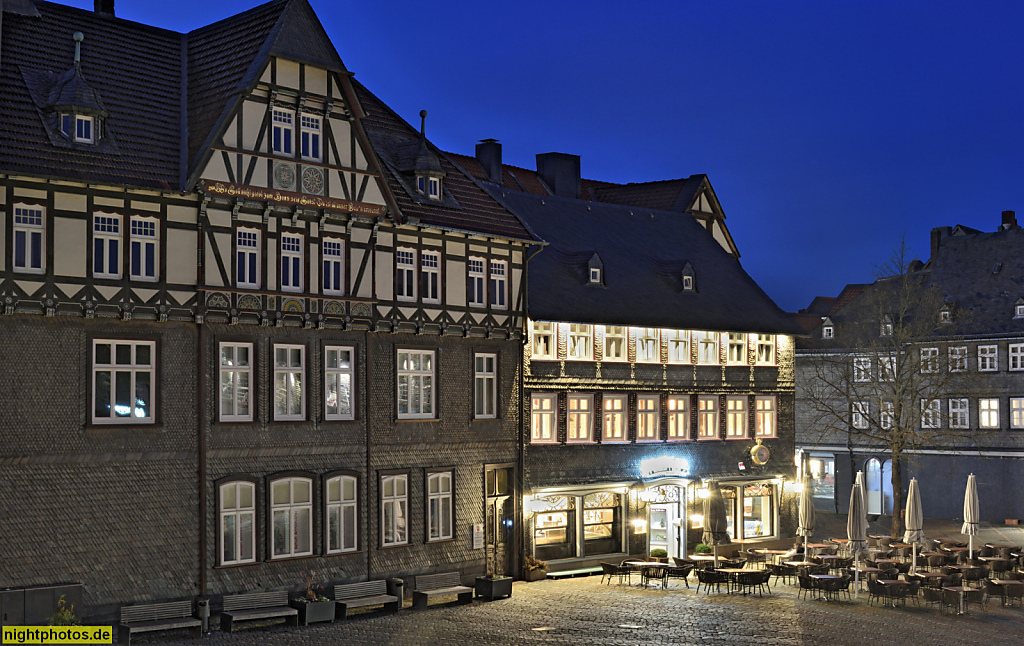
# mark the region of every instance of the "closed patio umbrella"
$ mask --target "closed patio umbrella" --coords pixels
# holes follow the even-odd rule
[[[979,500],[977,490],[976,479],[974,473],[968,476],[964,502],[964,522],[961,530],[961,534],[969,536],[969,553],[973,559],[973,537],[977,534],[980,518]]]
[[[709,493],[708,497],[704,499],[704,531],[701,542],[714,546],[714,562],[717,567],[718,561],[718,546],[722,544],[730,544],[731,540],[728,533],[728,519],[725,504],[718,481],[711,481],[707,486]]]
[[[910,573],[916,573],[916,566],[917,546],[924,543],[925,539],[923,531],[923,513],[918,484],[916,478],[912,478],[909,485],[905,516],[906,529],[903,542],[912,544],[913,559]]]
[[[865,479],[863,471],[858,471],[856,475],[855,484],[859,487],[861,495],[862,502],[864,506],[865,527],[867,528],[867,499],[868,501]]]
[[[811,480],[809,476],[805,476],[803,480],[798,510],[798,525],[797,534],[805,537],[805,559],[810,555],[807,546],[809,539],[813,534],[815,527],[815,510],[813,500]]]
[[[866,551],[867,531],[867,525],[862,488],[855,483],[851,491],[847,528],[848,546],[855,558],[855,595],[859,594],[859,557]]]

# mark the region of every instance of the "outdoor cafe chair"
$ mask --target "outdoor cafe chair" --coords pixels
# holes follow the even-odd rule
[[[645,588],[652,582],[660,585],[663,589],[667,587],[668,567],[643,567],[640,571],[641,579],[642,583]]]
[[[627,566],[623,566],[612,563],[602,562],[601,564],[602,570],[602,577],[601,582],[605,582],[605,578],[607,578],[607,584],[610,584],[612,578],[617,577],[621,585],[623,577],[628,577],[632,570]]]
[[[813,594],[816,598],[820,589],[817,584],[816,580],[807,575],[801,574],[797,575],[800,589],[798,593],[798,598],[806,597],[808,595]]]
[[[1013,605],[1014,603],[1019,607],[1024,607],[1024,585],[1012,585],[1006,587],[1005,594],[1005,600],[1008,605]]]
[[[921,589],[921,595],[924,602],[930,605],[941,605],[942,601],[942,590],[939,588],[925,587]]]
[[[631,575],[635,572],[639,575],[639,571],[634,568],[635,567],[628,562],[633,560],[635,560],[631,558],[629,559],[624,559],[620,562],[619,566],[622,571],[623,575],[627,580],[627,583],[631,585],[632,583]]]
[[[689,588],[688,577],[690,573],[694,570],[694,566],[691,564],[686,564],[680,565],[676,564],[666,568],[667,577],[670,579],[679,579],[683,580],[687,588]],[[677,562],[681,559],[673,559]]]
[[[954,590],[950,590],[940,589],[941,597],[940,613],[944,613],[948,609],[955,613],[959,612],[960,604],[960,593]]]
[[[714,570],[696,570],[698,581],[698,595],[702,584],[704,586],[706,594],[710,594],[711,585],[715,587],[716,592],[720,592],[720,586],[722,583],[729,584],[729,578],[727,574],[718,572]]]
[[[980,606],[983,610],[987,610],[985,603],[985,591],[981,588],[976,590],[969,590],[964,593],[965,609],[969,612],[971,604]]]
[[[767,559],[767,555],[758,553],[754,548],[750,548],[745,551],[747,562],[754,564],[761,563],[765,563]]]
[[[1005,590],[1003,586],[993,583],[989,579],[983,580],[983,589],[985,594],[986,600],[994,598],[999,598],[1001,602],[1001,605],[1005,605],[1006,601]]]
[[[913,601],[915,605],[919,605],[918,599],[921,586],[921,580],[916,580],[912,581],[910,585],[906,587],[905,597],[909,598]]]
[[[884,586],[873,579],[870,578],[866,580],[869,596],[868,604],[871,605],[872,601],[879,600],[883,601],[887,596],[887,592]]]

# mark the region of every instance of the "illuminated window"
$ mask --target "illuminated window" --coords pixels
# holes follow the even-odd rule
[[[567,359],[572,360],[593,360],[592,347],[592,326],[588,325],[570,324],[567,342]]]
[[[995,429],[1000,428],[999,413],[999,400],[994,398],[979,399],[979,427],[983,429]]]
[[[556,346],[555,325],[549,322],[541,322],[531,321],[532,334],[531,355],[532,359],[555,359]]]
[[[689,339],[689,331],[668,330],[663,332],[667,338],[668,352],[668,359],[669,363],[683,363],[687,364],[691,362]]]
[[[652,441],[660,439],[660,399],[658,395],[639,395],[637,398],[637,441]]]
[[[627,357],[627,328],[620,326],[606,326],[604,337],[604,361],[626,361]]]
[[[280,558],[312,555],[312,481],[307,478],[286,478],[271,482],[271,550],[272,558]]]
[[[698,439],[717,439],[719,436],[718,413],[718,396],[698,396]]]
[[[153,401],[154,379],[155,343],[150,341],[93,340],[92,380],[94,404],[92,418],[93,424],[110,424],[153,423],[155,418]]]
[[[553,442],[557,440],[555,423],[556,401],[556,395],[536,393],[531,396],[531,441],[535,443],[542,442]]]
[[[593,395],[587,395],[569,394],[567,404],[567,440],[571,442],[587,442],[592,441],[593,413]]]
[[[719,333],[715,332],[694,331],[693,336],[694,342],[697,348],[698,363],[703,364],[719,364],[719,359],[718,347],[719,339]]]
[[[668,436],[669,440],[687,440],[690,436],[690,425],[689,396],[681,395],[671,395],[667,397],[668,419]]]
[[[626,395],[604,395],[603,402],[604,421],[603,426],[603,440],[607,442],[617,442],[626,440],[626,426],[625,422],[626,402]]]
[[[274,344],[274,420],[305,420],[304,361],[305,346],[298,345]]]
[[[354,418],[353,395],[354,373],[354,348],[350,347],[327,345],[325,349],[325,386],[324,390],[325,404],[325,420],[349,420]]]
[[[358,550],[357,537],[357,497],[358,483],[356,478],[351,476],[340,476],[327,479],[325,484],[326,496],[326,551],[328,554],[354,551]]]
[[[757,334],[756,359],[756,363],[760,365],[775,365],[775,350],[776,340],[775,335]]]
[[[727,360],[729,364],[738,364],[742,365],[747,363],[746,341],[746,335],[741,333],[728,333],[728,347]]]
[[[253,417],[251,404],[252,360],[253,345],[249,343],[220,343],[220,421],[251,421]]]
[[[399,418],[430,418],[434,416],[434,351],[414,350],[399,350],[397,356],[397,412]]]
[[[776,437],[776,398],[773,396],[759,396],[755,398],[755,419],[756,437],[767,438]]]
[[[727,438],[733,439],[744,438],[748,437],[748,428],[747,397],[726,397],[726,432]]]
[[[655,328],[639,328],[636,343],[636,361],[646,363],[660,363],[660,355],[659,330]]]
[[[1011,428],[1013,429],[1024,429],[1024,398],[1018,397],[1010,398]]]

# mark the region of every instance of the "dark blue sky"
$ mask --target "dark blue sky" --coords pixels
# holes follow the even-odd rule
[[[623,2],[589,1],[446,2],[310,0],[349,70],[402,116],[416,124],[419,109],[428,109],[428,136],[443,149],[471,155],[478,139],[492,136],[503,142],[505,162],[534,169],[536,153],[556,151],[581,155],[584,177],[615,182],[644,181],[706,173],[715,187],[746,269],[784,309],[804,307],[816,295],[836,295],[845,283],[872,281],[873,268],[887,258],[905,231],[912,252],[926,260],[931,227],[958,224],[994,231],[1002,210],[1018,210],[1024,223],[1024,77],[1024,2],[762,2]],[[196,28],[259,4],[255,0],[177,1],[117,0],[117,16],[180,31]],[[70,4],[92,9],[92,0],[76,0]]]

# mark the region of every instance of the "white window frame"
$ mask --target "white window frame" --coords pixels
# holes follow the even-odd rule
[[[936,347],[920,348],[920,370],[922,374],[930,374],[939,372],[938,358],[940,349]]]
[[[508,285],[508,262],[504,260],[492,260],[489,264],[489,271],[490,281],[489,285],[490,297],[490,306],[494,309],[507,309],[508,305],[507,287]]]
[[[323,160],[322,135],[322,117],[306,113],[299,113],[300,139],[300,155],[303,160],[319,162]]]
[[[571,443],[588,443],[593,442],[594,410],[594,395],[588,394],[569,393],[567,397],[567,427],[566,442]]]
[[[883,315],[880,325],[880,337],[891,337],[894,332],[894,324],[891,315]]]
[[[256,562],[256,497],[255,484],[248,481],[232,481],[220,484],[218,492],[219,512],[218,563],[223,566]],[[225,547],[229,539],[236,559],[225,558]],[[248,521],[249,533],[247,542],[244,538],[241,528],[246,518]],[[249,505],[242,504],[242,490],[248,490]],[[229,506],[226,500],[229,490],[234,498],[234,504]],[[229,531],[226,523],[231,520],[234,527]],[[248,551],[248,556],[243,555]]]
[[[715,440],[720,439],[719,416],[719,397],[712,395],[698,395],[698,415],[697,440]]]
[[[271,116],[271,137],[270,142],[271,152],[276,155],[294,157],[294,145],[295,111],[274,107]]]
[[[978,372],[993,372],[998,371],[998,345],[979,345],[977,349],[978,355]]]
[[[1001,428],[999,413],[999,398],[979,398],[979,428],[990,430]]]
[[[776,365],[776,351],[777,339],[776,335],[766,334],[758,334],[756,344],[755,365]]]
[[[569,324],[568,329],[566,359],[578,361],[593,361],[593,326],[584,324]]]
[[[80,143],[87,143],[91,144],[95,142],[96,138],[96,122],[93,116],[75,114],[75,131],[73,137],[74,141]]]
[[[304,256],[305,252],[304,237],[301,233],[283,232],[280,235],[280,286],[282,291],[302,293],[304,284]]]
[[[557,354],[557,337],[558,325],[551,322],[530,321],[531,333],[531,359],[538,360],[552,360],[556,358]],[[546,345],[547,352],[537,351]],[[546,338],[547,340],[546,344],[538,342]]]
[[[744,396],[726,396],[726,439],[732,440],[749,438],[749,426],[748,397]]]
[[[429,472],[427,476],[427,542],[433,542],[451,540],[454,535],[453,471],[449,471]]]
[[[99,278],[118,279],[122,277],[121,269],[123,250],[121,246],[122,238],[122,216],[117,214],[104,212],[95,212],[92,219],[93,247],[93,276]]]
[[[273,480],[269,483],[271,517],[268,523],[268,528],[271,559],[275,560],[305,556],[311,556],[313,552],[313,486],[312,479],[305,477],[287,477]],[[286,550],[279,550],[275,533],[278,518],[284,518],[288,529],[288,541]],[[287,483],[288,495],[287,500],[277,500],[278,489],[276,485]],[[304,525],[309,549],[304,549],[298,543],[300,531]],[[300,493],[304,487],[308,495],[308,500],[297,499],[297,487]],[[307,517],[304,523],[301,516],[304,512]]]
[[[427,180],[427,194],[430,199],[439,200],[441,196],[441,182],[440,178],[434,177],[429,177]]]
[[[755,437],[760,438],[773,438],[777,437],[777,400],[775,396],[757,396],[754,398],[755,404]]]
[[[637,328],[636,343],[636,363],[660,363],[660,330],[656,328]]]
[[[683,291],[692,291],[694,288],[694,276],[684,275],[682,278]]]
[[[660,395],[637,395],[637,417],[636,438],[638,442],[660,441]]]
[[[467,259],[467,301],[469,306],[474,307],[485,307],[487,302],[485,292],[486,270],[487,263],[485,258],[472,256]]]
[[[1024,370],[1024,344],[1010,344],[1008,348],[1008,369],[1011,371],[1020,371]]]
[[[436,377],[436,354],[435,350],[399,349],[397,353],[396,375],[397,379],[396,408],[398,419],[435,419]],[[402,395],[403,389],[406,394],[405,411],[402,405]],[[417,401],[413,401],[413,392],[418,392]],[[428,364],[430,368],[423,368],[424,363]],[[420,364],[418,368],[412,367],[416,363]]]
[[[968,398],[950,398],[948,402],[949,429],[970,429],[970,407]]]
[[[601,284],[601,269],[598,267],[590,267],[589,270],[589,282],[592,284]]]
[[[727,365],[746,365],[748,361],[747,352],[747,335],[744,333],[727,333],[725,336],[727,344]],[[736,351],[739,353],[739,357],[735,358]]]
[[[273,344],[274,384],[273,417],[274,421],[298,421],[305,420],[305,403],[306,397],[305,386],[305,346],[300,344]],[[279,399],[283,397],[284,410],[281,409]],[[294,351],[298,351],[297,362]]]
[[[20,273],[41,274],[45,273],[47,249],[46,244],[46,213],[45,208],[35,205],[16,203],[14,207],[11,254],[13,270]],[[17,248],[20,240],[23,247],[23,254],[22,263],[18,262]],[[33,240],[38,242],[38,258],[33,252]]]
[[[93,424],[151,424],[155,422],[156,360],[156,344],[152,341],[141,341],[114,339],[94,339],[92,345],[92,367],[91,371],[92,389],[92,399],[91,420]],[[127,375],[129,392],[134,404],[138,402],[138,390],[141,376],[147,375],[148,385],[148,400],[149,414],[145,416],[137,416],[138,407],[133,404],[130,408],[131,415],[115,417],[117,396],[117,383],[119,374]],[[96,410],[99,403],[97,387],[98,378],[101,373],[108,375],[109,391],[107,402],[110,415],[98,415]],[[128,363],[119,363],[117,357],[118,346],[129,346],[130,357]],[[109,346],[110,361],[102,363],[98,361],[99,346]],[[138,357],[138,349],[143,347],[148,348],[149,362],[140,361]]]
[[[830,339],[834,338],[834,326],[830,325],[822,326],[822,339]]]
[[[219,347],[220,396],[219,403],[219,422],[250,422],[253,418],[253,343],[220,342]],[[226,412],[225,404],[229,404],[230,412]],[[226,400],[224,395],[229,395],[230,399]],[[244,358],[239,356],[244,352]]]
[[[920,401],[921,413],[921,417],[920,424],[922,429],[934,429],[941,428],[942,423],[941,416],[941,400],[937,399],[923,399]]]
[[[130,275],[133,280],[152,282],[158,280],[159,274],[159,234],[160,228],[159,219],[153,217],[131,216],[130,221],[130,246],[129,251]],[[152,258],[152,272],[148,271],[147,261]]]
[[[666,403],[667,407],[668,427],[668,441],[685,441],[690,439],[690,397],[687,395],[668,395]]]
[[[1024,318],[1024,304],[1016,304],[1014,310],[1014,318]]]
[[[236,273],[236,284],[237,288],[260,289],[261,283],[261,250],[262,232],[258,229],[246,227],[238,227],[235,234],[236,242],[236,260],[234,264]]]
[[[408,474],[399,474],[397,475],[382,475],[380,482],[381,514],[380,520],[381,526],[381,545],[385,547],[397,545],[404,545],[409,543],[408,502]],[[389,523],[389,509],[391,510]]]
[[[333,554],[358,551],[358,478],[348,475],[338,475],[325,480],[324,487],[325,504],[324,535],[325,554]],[[346,495],[346,485],[350,485],[350,495]],[[346,536],[351,537],[351,543],[345,543]],[[333,484],[336,484],[336,492],[332,492]]]
[[[865,383],[871,380],[871,357],[853,357],[853,381],[856,383]]]
[[[417,250],[407,247],[397,247],[395,257],[396,272],[395,285],[395,296],[397,301],[415,301],[417,297],[416,264]]]
[[[628,359],[629,331],[627,327],[623,326],[604,326],[603,361],[620,362],[626,362]],[[611,356],[609,353],[610,344],[608,339],[621,339],[621,353],[617,356]]]
[[[889,382],[894,381],[896,369],[896,357],[891,355],[886,356],[878,356],[878,380],[881,382]]]
[[[882,430],[892,430],[895,418],[895,411],[894,402],[890,401],[880,401],[879,418],[879,425]]]
[[[1011,397],[1009,405],[1010,409],[1010,429],[1024,429],[1024,397]]]
[[[668,356],[668,363],[673,364],[691,364],[690,343],[689,332],[681,330],[663,330],[663,334],[667,340]]]
[[[321,239],[322,267],[322,278],[323,295],[345,295],[345,284],[346,279],[345,264],[345,241],[339,238],[331,237],[325,237]]]
[[[952,346],[948,348],[949,372],[962,372],[968,369],[968,346]]]
[[[866,401],[858,401],[852,403],[851,410],[851,425],[854,429],[861,430],[865,430],[869,428],[870,403]]]
[[[324,420],[351,420],[355,418],[355,348],[351,346],[324,345],[324,368],[325,372],[324,389]],[[346,379],[348,384],[348,412],[343,412],[339,400],[343,391],[342,386]],[[338,404],[336,412],[331,412],[329,408],[332,396]],[[348,353],[348,368],[344,367],[343,355]]]
[[[497,363],[497,354],[491,353],[475,353],[474,358],[474,419],[496,419],[497,405],[497,381],[496,377]]]
[[[441,282],[440,270],[441,264],[441,252],[438,250],[422,250],[420,253],[420,266],[422,286],[422,302],[427,303],[441,303],[441,298],[440,292]]]
[[[699,331],[694,331],[691,336],[697,348],[697,363],[703,365],[720,365],[720,360],[719,347],[720,337],[719,333],[715,332]]]
[[[557,395],[553,393],[538,393],[531,393],[530,425],[531,433],[531,443],[557,443]]]
[[[628,442],[628,400],[626,394],[604,394],[602,402],[602,443],[619,443]]]

